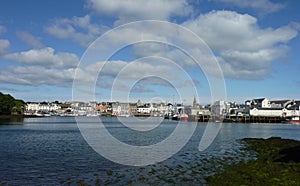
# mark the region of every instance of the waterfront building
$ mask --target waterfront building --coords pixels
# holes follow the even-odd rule
[[[271,107],[272,108],[289,108],[296,104],[294,100],[276,100],[274,101],[270,101]]]
[[[172,112],[173,108],[173,105],[171,104],[161,103],[158,107],[158,111],[159,111],[161,116],[163,116],[171,112]]]
[[[146,114],[150,114],[151,112],[151,108],[149,107],[143,106],[139,106],[141,107],[137,107],[137,113]]]
[[[112,104],[112,114],[116,116],[129,116],[130,114],[130,108],[129,103],[125,103],[115,102],[113,103]]]
[[[215,103],[211,106],[211,113],[215,115],[224,115],[226,111],[227,105],[228,104],[224,101],[220,100],[220,101],[213,102]]]
[[[192,106],[185,106],[184,109],[186,114],[191,115],[195,115],[193,116],[199,115],[200,108],[198,103],[197,102],[196,98],[194,95],[193,104]]]
[[[266,98],[260,98],[258,99],[248,100],[245,102],[245,106],[246,105],[252,108],[271,108],[271,106],[270,101]]]
[[[37,102],[27,102],[26,109],[26,111],[38,111],[39,109],[39,103]]]
[[[280,100],[270,101],[266,98],[262,98],[260,99],[255,99],[251,101],[247,101],[244,103],[248,106],[245,110],[245,112],[252,116],[262,116],[279,117],[283,117],[283,118],[287,117],[291,117],[297,115],[299,115],[299,106],[296,105],[300,103],[296,102],[298,101],[290,100]]]
[[[106,113],[107,111],[107,106],[102,104],[101,102],[96,108],[96,110],[100,112],[101,113]]]
[[[184,111],[185,109],[186,114],[191,115],[195,115],[193,116],[199,115],[200,110],[201,109],[193,106],[195,105],[191,106],[185,106]]]
[[[130,116],[134,116],[132,115],[136,114],[137,110],[137,104],[135,103],[129,103],[129,112]]]
[[[61,109],[61,106],[58,104],[54,103],[50,103],[42,102],[44,103],[32,102],[28,102],[26,107],[26,111],[33,112],[38,111],[42,111],[46,112],[55,111]]]
[[[56,111],[61,109],[61,108],[60,104],[55,103],[51,103],[50,106],[50,111]]]
[[[199,109],[198,115],[211,115],[211,111],[207,108],[203,108]]]
[[[249,114],[252,116],[264,116],[281,117],[291,117],[297,115],[299,115],[299,110],[294,110],[285,108],[281,109],[275,108],[253,108],[249,110]]]

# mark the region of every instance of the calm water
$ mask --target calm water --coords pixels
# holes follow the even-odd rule
[[[80,183],[84,183],[92,185],[103,184],[111,185],[136,184],[166,185],[183,184],[187,183],[198,185],[205,184],[205,177],[211,175],[218,169],[225,165],[254,158],[255,154],[243,151],[244,144],[238,139],[248,137],[252,137],[267,138],[273,136],[300,140],[300,125],[276,124],[233,124],[227,123],[223,124],[221,129],[213,144],[206,150],[202,152],[198,152],[198,145],[206,125],[205,123],[199,123],[194,134],[186,146],[176,154],[170,158],[157,164],[141,167],[135,167],[120,165],[107,160],[95,152],[85,141],[81,135],[73,117],[51,117],[47,118],[27,118],[22,121],[4,120],[0,121],[0,184],[6,185],[10,184],[15,185],[76,185]],[[146,145],[157,143],[165,138],[172,133],[177,124],[175,121],[165,121],[158,127],[148,132],[138,133],[125,127],[115,118],[104,118],[103,121],[110,133],[123,142],[136,145]],[[87,123],[93,122],[93,118],[86,118]]]

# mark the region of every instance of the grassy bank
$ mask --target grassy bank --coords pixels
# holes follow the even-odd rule
[[[243,162],[233,165],[227,166],[224,171],[219,172],[213,176],[207,179],[209,185],[255,185],[286,185],[290,186],[295,185],[300,186],[300,141],[291,140],[278,138],[273,137],[268,139],[242,139],[250,145],[245,149],[248,150],[257,152],[257,159],[247,162]]]

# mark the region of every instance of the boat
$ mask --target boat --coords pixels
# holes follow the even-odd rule
[[[164,119],[171,119],[171,116],[167,115],[164,115]]]
[[[172,116],[172,120],[178,120],[179,118],[177,114],[175,114]]]
[[[183,121],[188,121],[188,115],[184,113],[180,116],[180,120]]]
[[[289,123],[296,124],[300,124],[300,117],[298,116],[293,116],[289,121]]]

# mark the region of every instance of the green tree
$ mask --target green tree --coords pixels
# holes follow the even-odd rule
[[[12,113],[13,112],[17,112],[21,114],[22,113],[24,108],[25,108],[26,103],[22,100],[16,100],[15,98],[8,94],[4,94],[0,92],[0,115],[8,115]]]
[[[22,100],[15,100],[14,103],[15,103],[13,109],[12,107],[12,112],[19,114],[23,114],[26,106],[26,103]]]

